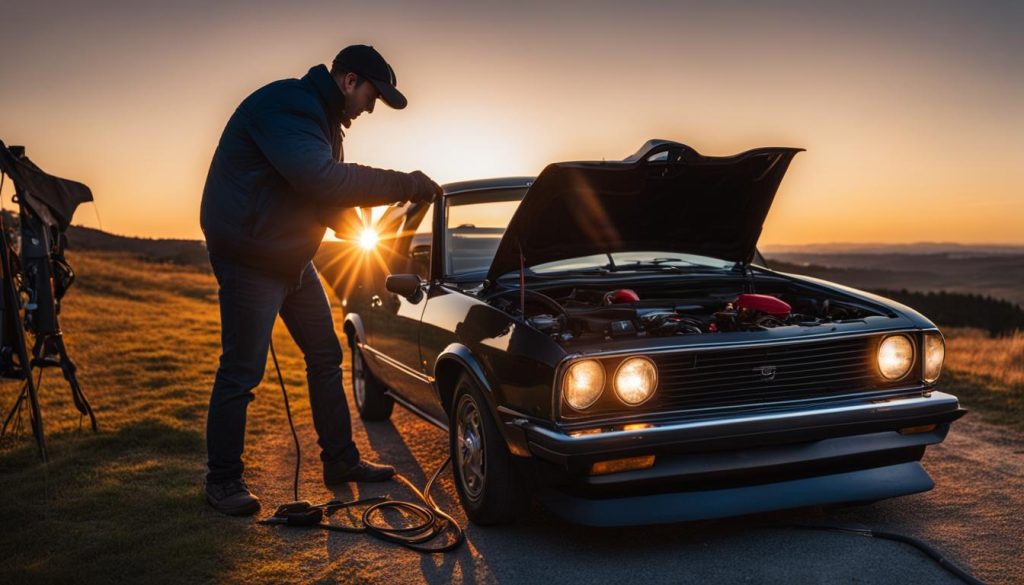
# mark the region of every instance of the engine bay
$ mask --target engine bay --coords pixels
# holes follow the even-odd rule
[[[817,292],[797,289],[750,292],[741,292],[743,286],[723,287],[719,285],[710,287],[696,286],[687,290],[626,288],[604,289],[591,286],[580,286],[538,290],[507,290],[489,297],[488,303],[562,342],[584,337],[618,338],[623,337],[702,335],[723,332],[749,332],[781,327],[805,327],[862,320],[882,313],[862,304],[829,297]]]

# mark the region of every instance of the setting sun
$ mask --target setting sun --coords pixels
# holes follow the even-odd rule
[[[367,251],[373,250],[376,246],[379,240],[379,236],[375,229],[371,227],[366,227],[360,234],[358,240],[359,246],[363,249]]]

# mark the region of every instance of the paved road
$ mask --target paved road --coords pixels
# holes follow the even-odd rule
[[[304,582],[437,583],[710,583],[897,583],[901,585],[955,583],[959,581],[913,548],[898,543],[852,535],[785,528],[787,524],[841,523],[895,531],[924,539],[987,583],[1024,583],[1024,525],[1018,520],[1024,501],[1024,441],[971,415],[957,423],[944,445],[930,449],[923,462],[938,484],[932,492],[882,502],[868,507],[835,511],[811,509],[725,520],[622,529],[597,529],[570,525],[538,506],[516,526],[483,529],[468,524],[466,546],[449,555],[421,555],[359,535],[311,533],[254,527],[254,538],[267,542],[266,562],[291,554],[289,574]],[[365,457],[395,464],[399,471],[421,487],[446,456],[446,435],[397,406],[390,423],[356,423],[356,439]],[[290,456],[283,430],[280,443],[262,455],[271,459],[260,466],[251,482],[269,503],[290,499]],[[319,467],[313,453],[304,458],[303,496],[312,499],[331,497],[318,480]],[[467,526],[448,471],[435,491],[437,502]],[[385,494],[408,498],[399,485],[387,484],[337,492],[340,498]],[[308,423],[299,425],[304,444],[311,446],[315,438]]]

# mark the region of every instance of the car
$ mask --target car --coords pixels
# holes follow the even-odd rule
[[[568,521],[595,526],[640,525],[724,517],[799,507],[868,502],[930,490],[935,485],[920,463],[927,446],[943,442],[953,421],[965,414],[956,397],[936,390],[944,356],[944,337],[934,324],[912,309],[876,295],[837,284],[769,269],[755,246],[784,173],[801,148],[758,148],[733,156],[705,156],[679,142],[653,140],[622,161],[551,163],[536,178],[514,177],[451,183],[433,205],[407,204],[388,209],[377,224],[381,237],[355,284],[344,293],[344,332],[352,353],[352,385],[355,404],[363,420],[388,420],[395,402],[447,432],[455,486],[469,520],[479,525],[506,524],[520,517],[535,499]]]

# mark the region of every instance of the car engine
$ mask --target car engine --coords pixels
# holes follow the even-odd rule
[[[492,305],[519,319],[524,319],[536,329],[562,340],[596,336],[607,338],[652,336],[701,335],[722,332],[760,331],[772,328],[792,326],[816,326],[830,323],[857,320],[877,314],[862,306],[831,299],[796,293],[761,294],[732,292],[708,292],[698,297],[666,297],[663,291],[650,291],[651,296],[643,295],[632,289],[600,290],[576,287],[569,290],[541,292],[527,289],[521,299],[519,290],[507,290],[488,299]]]

